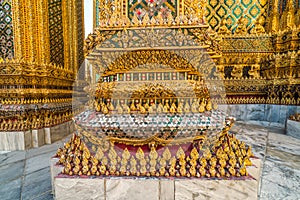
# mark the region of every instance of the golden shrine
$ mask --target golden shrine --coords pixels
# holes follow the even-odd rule
[[[214,0],[206,1],[161,1],[157,0],[127,1],[95,1],[95,31],[82,41],[82,6],[72,1],[31,1],[30,6],[21,0],[3,0],[1,4],[1,10],[5,17],[1,27],[2,46],[0,63],[1,71],[1,113],[0,130],[6,132],[34,130],[54,126],[70,120],[73,114],[80,113],[74,117],[77,132],[63,148],[58,150],[59,164],[64,166],[63,174],[71,175],[177,176],[182,177],[230,177],[247,175],[246,166],[250,164],[251,148],[238,140],[229,132],[234,120],[217,108],[217,104],[267,104],[300,105],[300,16],[299,1],[285,0],[224,2]],[[85,88],[90,96],[87,108],[83,113],[77,99],[80,92],[76,91],[73,100],[77,104],[72,111],[73,82],[83,59],[82,48],[87,59],[93,67],[92,85]],[[76,12],[76,17],[70,17]],[[18,11],[13,13],[12,8]]]
[[[204,14],[205,6],[205,1],[196,1],[189,4],[179,5],[176,11],[163,13],[156,10],[146,12],[143,16],[136,14],[129,18],[125,7],[119,2],[114,1],[111,5],[115,10],[110,14],[107,10],[100,15],[100,26],[95,29],[95,33],[89,36],[85,42],[86,57],[97,73],[101,75],[98,82],[85,88],[90,97],[86,110],[74,117],[76,132],[64,148],[59,149],[56,156],[60,159],[57,163],[64,166],[62,173],[67,175],[108,176],[200,177],[207,178],[217,177],[222,178],[247,176],[246,166],[251,165],[250,157],[252,156],[251,148],[238,140],[228,132],[235,119],[226,116],[223,110],[218,110],[217,103],[225,101],[225,92],[222,78],[218,72],[211,74],[215,66],[213,59],[218,60],[221,56],[219,41],[222,39],[214,32],[206,22]]]

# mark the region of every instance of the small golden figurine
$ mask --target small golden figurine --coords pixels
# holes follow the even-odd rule
[[[123,110],[119,102],[118,101],[116,108],[118,114],[122,114],[123,112]]]
[[[226,23],[227,25],[227,21],[225,18],[221,20],[220,29],[219,27],[218,33],[222,35],[227,35],[231,33],[231,31],[227,28]]]
[[[170,109],[170,113],[171,113],[173,114],[177,112],[176,104],[173,102]]]
[[[240,17],[237,24],[238,24],[235,30],[234,34],[239,34],[239,35],[243,34],[247,34],[247,19],[243,17]]]
[[[262,16],[257,19],[259,20],[256,20],[255,24],[250,33],[253,34],[263,34],[265,33],[265,29],[263,25],[264,25],[264,19]]]
[[[200,166],[199,171],[202,177],[205,177],[206,175],[206,171],[204,167],[205,166]]]
[[[218,168],[218,170],[221,176],[224,177],[225,175],[225,171],[224,166],[223,168],[222,166]]]
[[[198,113],[199,102],[197,102],[197,99],[194,99],[192,104],[191,107],[191,112],[196,113]]]
[[[214,166],[212,166],[209,168],[210,176],[211,177],[215,177],[216,175],[216,170]]]

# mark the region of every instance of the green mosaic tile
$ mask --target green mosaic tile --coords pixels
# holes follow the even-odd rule
[[[1,46],[0,51],[0,57],[4,58],[9,57],[13,57],[14,53],[14,49],[13,30],[12,9],[12,0],[0,0],[0,42]]]

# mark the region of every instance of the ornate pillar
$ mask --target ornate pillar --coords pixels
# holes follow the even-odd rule
[[[19,0],[13,0],[13,22],[15,46],[15,58],[19,59],[23,59],[27,61],[34,61],[40,63],[50,63],[49,48],[49,39],[48,16],[48,5],[47,1],[31,0],[33,1]]]
[[[83,54],[83,41],[84,37],[83,28],[83,1],[65,0],[6,0],[1,2],[0,8],[3,13],[2,8],[6,9],[5,14],[7,17],[13,19],[6,24],[12,33],[6,37],[5,42],[13,42],[10,52],[10,57],[0,53],[0,97],[0,105],[3,109],[0,112],[0,142],[4,138],[18,138],[10,141],[11,147],[4,149],[3,143],[0,143],[0,150],[23,150],[30,147],[51,142],[48,129],[45,139],[43,128],[50,128],[51,134],[62,134],[56,130],[51,130],[53,126],[59,126],[72,119],[72,91],[73,85],[77,71],[84,59]],[[34,133],[35,141],[28,142],[27,136],[31,134],[24,134],[34,129]],[[36,142],[38,137],[38,145]]]
[[[278,32],[279,28],[279,0],[273,0],[273,7],[272,12],[270,17],[271,21],[269,29],[270,32],[274,33]]]

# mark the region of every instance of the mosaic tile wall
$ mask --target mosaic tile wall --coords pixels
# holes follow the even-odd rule
[[[259,1],[253,0],[208,0],[207,11],[207,18],[208,22],[215,31],[219,28],[221,21],[224,17],[227,19],[227,27],[234,31],[237,25],[237,21],[238,21],[240,17],[244,16],[248,21],[248,29],[251,29],[255,23],[256,19],[258,19],[262,15],[265,19],[267,15],[268,4],[268,0],[257,0]]]
[[[232,28],[233,31],[236,28],[238,19],[243,15],[248,21],[248,29],[251,29],[255,23],[256,19],[262,15],[266,18],[268,11],[268,0],[208,0],[207,3],[207,15],[206,15],[208,22],[215,31],[219,28],[221,20],[225,17],[228,22],[228,28]],[[164,14],[171,11],[174,16],[176,16],[176,11],[178,0],[128,0],[128,12],[130,19],[135,12],[139,15],[143,15],[145,12],[150,10],[149,4],[153,3],[155,9],[152,9],[154,16],[159,11],[163,11]],[[99,23],[99,1],[101,0],[96,0],[95,7],[96,5],[96,27]]]
[[[148,13],[150,17],[152,16],[156,16],[160,11],[165,18],[169,12],[170,13],[171,12],[174,17],[174,19],[177,15],[177,0],[129,0],[128,3],[128,15],[130,19],[135,15],[136,15],[140,18],[142,18],[146,12],[147,13]]]
[[[94,3],[95,8],[94,6],[95,12],[96,17],[95,15],[94,17],[94,23],[96,24],[93,24],[97,27],[99,24],[99,7],[100,3],[99,0],[95,0],[95,5]]]
[[[48,0],[49,18],[49,23],[50,43],[50,59],[52,63],[54,63],[58,64],[62,66],[64,65],[64,52],[63,33],[62,12],[62,0]]]
[[[13,57],[14,53],[14,48],[13,33],[13,29],[12,10],[12,0],[0,0],[0,58]]]
[[[130,19],[131,19],[135,14],[141,18],[142,18],[147,11],[151,18],[152,15],[156,16],[158,12],[161,12],[163,16],[167,16],[167,15],[170,11],[175,18],[177,15],[177,4],[178,0],[128,0],[127,3],[128,11],[128,15]],[[99,24],[99,10],[100,0],[95,0],[95,4],[96,12],[95,11],[96,19],[95,23],[97,27]]]

